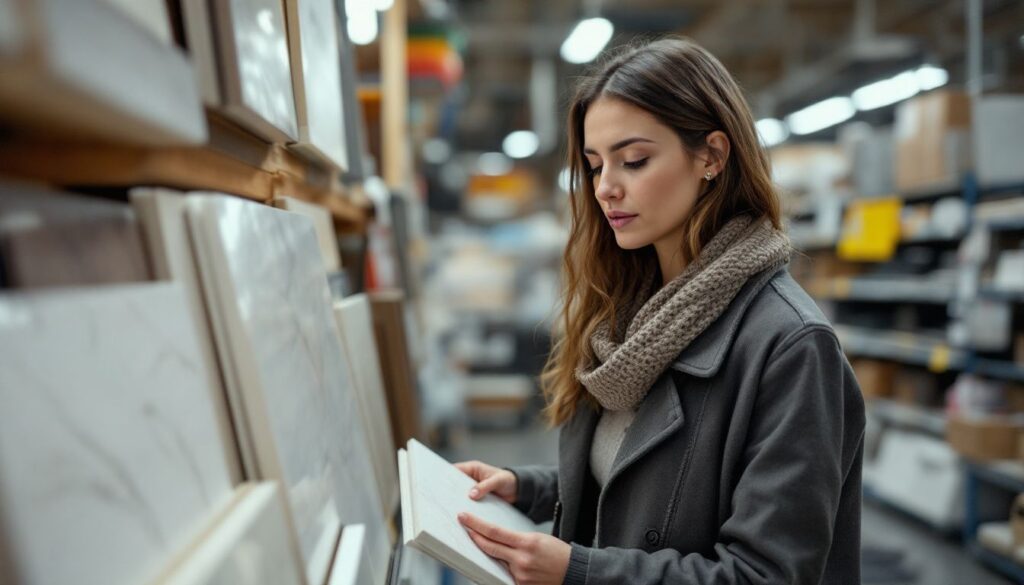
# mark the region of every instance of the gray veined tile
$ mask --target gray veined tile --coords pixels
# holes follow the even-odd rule
[[[396,447],[394,443],[374,331],[371,306],[366,294],[358,294],[334,303],[334,309],[348,359],[352,367],[354,383],[362,414],[379,491],[386,516],[391,517],[398,503],[399,493],[398,471],[395,462]]]
[[[169,46],[174,46],[174,41],[170,18],[165,0],[103,0],[116,8],[138,25],[151,34],[162,43]]]
[[[294,91],[299,137],[293,148],[343,169],[347,168],[347,161],[343,112],[337,13],[334,0],[285,0],[287,15],[289,47],[292,61],[291,71]]]
[[[0,581],[30,584],[76,583],[139,584],[152,578],[173,554],[193,539],[232,492],[212,411],[207,381],[181,287],[174,284],[145,284],[0,295],[0,549],[0,557],[9,559],[13,575],[0,575]]]
[[[158,581],[157,585],[306,585],[301,559],[288,524],[283,497],[276,482],[263,482],[255,484],[242,484],[236,491],[234,498],[214,522],[212,528],[181,554],[181,559]]]
[[[283,480],[310,582],[323,582],[341,524],[366,523],[368,556],[376,583],[384,582],[390,549],[354,391],[331,306],[324,267],[311,220],[300,215],[232,197],[194,194],[188,198],[188,215],[214,324],[222,365],[235,373],[232,408],[240,407],[248,425],[256,470],[250,470],[250,477]]]
[[[369,572],[369,564],[367,557],[365,524],[353,524],[345,527],[340,540],[327,585],[360,585],[374,582]]]
[[[244,420],[233,423],[222,375],[232,375],[233,371],[222,374],[217,356],[199,274],[191,244],[191,239],[185,215],[185,193],[155,188],[134,188],[130,193],[132,204],[139,222],[153,271],[157,279],[181,282],[186,294],[189,312],[199,334],[198,344],[208,378],[214,415],[222,438],[224,454],[233,483],[238,485],[243,479],[240,453],[251,453],[249,447],[239,448],[236,442],[248,439],[248,432],[243,428],[236,433],[235,424],[244,424]]]
[[[184,50],[168,42],[162,42],[144,27],[109,2],[98,0],[36,0],[12,2],[23,25],[13,42],[26,49],[11,65],[0,89],[0,96],[6,108],[16,108],[22,120],[95,138],[148,145],[192,145],[205,143],[208,137],[206,120],[198,94],[194,70]],[[154,0],[142,0],[147,6],[154,5]],[[120,4],[128,4],[129,0],[115,0]]]
[[[218,0],[211,3],[219,79],[221,88],[221,105],[226,113],[248,129],[273,142],[293,142],[298,136],[298,130],[289,56],[285,14],[282,0]]]
[[[288,196],[274,197],[273,203],[276,207],[307,216],[313,221],[324,262],[325,267],[328,272],[334,272],[342,269],[337,237],[331,213],[325,207]]]

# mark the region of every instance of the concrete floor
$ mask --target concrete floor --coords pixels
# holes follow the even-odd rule
[[[862,540],[865,548],[880,549],[902,555],[902,566],[909,577],[902,580],[870,580],[866,571],[864,583],[885,583],[889,585],[1001,585],[1012,582],[976,562],[957,541],[945,538],[899,513],[875,504],[865,504],[862,517]],[[451,460],[479,459],[498,466],[509,466],[533,463],[554,463],[557,459],[557,431],[547,430],[538,425],[529,429],[473,432],[454,441],[454,446],[443,454]],[[456,576],[447,576],[445,583],[466,583]]]

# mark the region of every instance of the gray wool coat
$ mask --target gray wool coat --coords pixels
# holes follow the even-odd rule
[[[784,269],[763,272],[747,283],[723,314],[678,357],[644,399],[615,459],[608,483],[597,498],[595,542],[574,542],[581,513],[581,493],[589,473],[589,454],[599,411],[583,406],[560,430],[558,467],[532,466],[511,469],[518,477],[517,507],[537,522],[554,519],[554,535],[573,544],[566,584],[724,584],[848,585],[860,583],[861,466],[865,419],[863,397],[831,327],[816,305]]]

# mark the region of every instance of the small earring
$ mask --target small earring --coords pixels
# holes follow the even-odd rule
[[[707,171],[704,175],[704,179],[709,182],[712,180],[713,176],[711,171]]]

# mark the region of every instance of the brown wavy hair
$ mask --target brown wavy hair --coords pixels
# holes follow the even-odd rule
[[[547,403],[545,414],[551,425],[563,424],[581,404],[598,405],[576,377],[576,369],[595,360],[589,341],[592,332],[600,322],[616,323],[616,309],[630,306],[650,274],[660,271],[653,245],[635,250],[620,249],[597,201],[584,149],[584,120],[589,107],[601,97],[614,98],[644,110],[675,131],[690,156],[704,155],[722,161],[724,153],[708,148],[706,137],[718,129],[728,137],[731,147],[720,173],[701,193],[681,229],[685,232],[681,253],[685,262],[691,262],[724,224],[741,213],[768,219],[781,230],[779,197],[771,181],[769,158],[758,138],[750,109],[736,81],[716,58],[694,42],[679,38],[667,38],[624,49],[606,60],[580,80],[568,114],[568,166],[570,174],[571,231],[563,259],[562,313],[556,323],[555,343],[542,374],[541,384]]]

